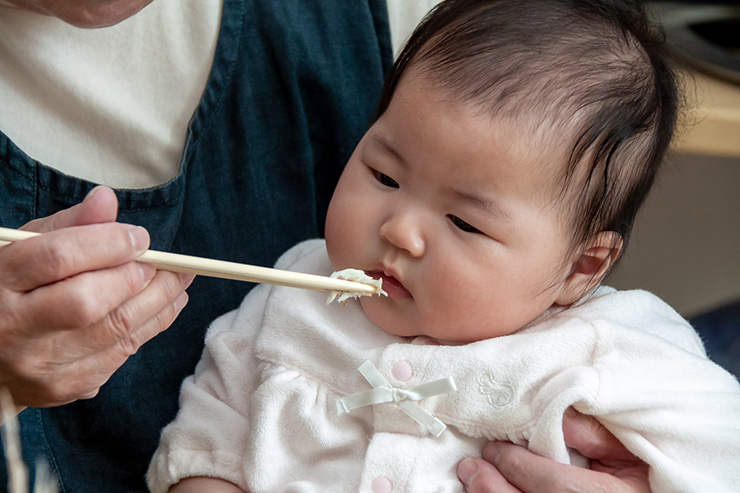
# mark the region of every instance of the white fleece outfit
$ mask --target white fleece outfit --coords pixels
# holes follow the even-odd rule
[[[740,386],[735,378],[708,360],[695,331],[676,312],[650,293],[602,288],[576,307],[550,312],[515,334],[463,345],[443,345],[423,336],[409,339],[388,335],[366,319],[358,303],[325,305],[326,293],[263,285],[246,297],[240,308],[216,320],[208,332],[204,353],[194,375],[183,382],[180,413],[166,428],[147,475],[151,490],[164,493],[169,485],[189,476],[211,476],[226,479],[249,491],[364,492],[383,487],[399,491],[442,492],[463,490],[455,474],[457,463],[466,456],[478,456],[484,443],[492,439],[508,440],[563,463],[571,462],[562,434],[562,415],[569,406],[599,419],[630,450],[649,464],[652,491],[735,492],[740,484]],[[421,408],[448,426],[437,438],[408,415],[393,400],[338,414],[336,399],[373,388],[356,368],[370,360],[392,388],[408,390],[427,382],[453,377],[457,390],[415,401]],[[315,240],[296,245],[279,260],[278,268],[327,275],[332,272],[323,241]]]

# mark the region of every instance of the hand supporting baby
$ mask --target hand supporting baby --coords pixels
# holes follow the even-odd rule
[[[533,453],[522,447],[506,442],[489,442],[482,451],[482,458],[471,458],[463,460],[458,466],[457,473],[468,493],[484,493],[489,492],[510,493],[579,491],[583,492],[650,493],[647,465],[631,453],[604,427],[595,419],[570,409],[564,415],[563,428],[566,445],[590,460],[590,469],[561,464]]]

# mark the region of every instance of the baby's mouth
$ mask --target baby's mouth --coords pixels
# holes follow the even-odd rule
[[[375,279],[382,279],[382,287],[387,293],[390,298],[397,299],[407,298],[411,297],[411,294],[400,281],[391,274],[387,274],[381,270],[369,271],[366,274]]]

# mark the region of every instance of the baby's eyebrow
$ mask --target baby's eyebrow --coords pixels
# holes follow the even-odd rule
[[[370,136],[370,144],[381,152],[389,155],[401,165],[405,167],[407,164],[406,162],[394,147],[384,138],[376,133],[372,133]]]
[[[483,210],[484,212],[489,213],[503,220],[507,221],[511,221],[511,214],[506,210],[495,200],[488,197],[467,192],[463,192],[458,190],[453,190],[454,194],[460,199],[471,204],[475,207]]]

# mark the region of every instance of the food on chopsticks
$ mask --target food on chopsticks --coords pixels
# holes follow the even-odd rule
[[[370,277],[361,270],[349,268],[331,273],[331,278],[357,282],[373,286],[377,289],[375,293],[346,292],[330,291],[327,301],[327,305],[335,300],[346,305],[347,300],[351,298],[357,298],[361,296],[371,296],[375,294],[384,296],[388,296],[386,292],[382,289],[382,280]]]

